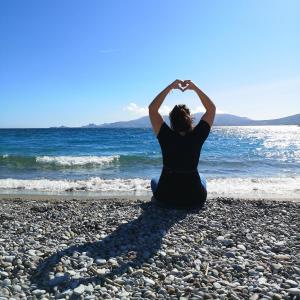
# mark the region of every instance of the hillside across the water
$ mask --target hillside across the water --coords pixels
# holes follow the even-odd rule
[[[245,117],[236,116],[231,114],[217,114],[215,119],[214,126],[251,126],[274,125],[300,125],[300,114],[285,117],[276,119],[264,120],[253,120],[249,118]],[[90,124],[82,127],[87,128],[99,128],[97,127],[106,128],[144,128],[151,127],[150,121],[148,115],[140,118],[128,121],[122,121],[110,123],[106,123],[98,125],[94,124]],[[195,121],[199,120],[203,113],[198,113],[194,115]],[[168,116],[163,116],[165,121],[169,122]]]

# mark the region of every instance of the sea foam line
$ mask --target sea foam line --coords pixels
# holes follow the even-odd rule
[[[122,179],[118,178],[114,179],[104,179],[97,177],[92,177],[86,180],[66,180],[68,179],[61,180],[39,179],[34,179],[30,180],[26,179],[14,179],[10,178],[4,179],[0,179],[0,189],[25,190],[31,190],[47,192],[53,192],[76,191],[89,191],[94,192],[119,191],[123,192],[132,191],[145,191],[150,190],[150,184],[149,180],[142,179],[138,178],[128,179]]]
[[[36,157],[36,162],[41,163],[53,164],[63,166],[70,166],[91,165],[101,165],[108,164],[119,159],[120,155],[115,155],[113,156],[40,156]]]
[[[147,193],[151,192],[150,185],[150,180],[138,178],[123,179],[119,178],[109,179],[105,179],[98,177],[92,177],[84,180],[71,180],[65,179],[61,180],[39,179],[16,179],[10,178],[4,179],[0,179],[0,190],[29,190],[54,193],[69,192],[112,192],[116,193],[129,192]],[[208,194],[209,198],[216,197],[250,198],[281,199],[296,199],[300,200],[300,189],[299,187],[300,177],[247,178],[232,178],[208,178],[207,182]]]

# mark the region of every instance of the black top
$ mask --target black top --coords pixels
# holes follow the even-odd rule
[[[154,194],[155,199],[159,202],[169,205],[182,206],[201,205],[205,202],[207,194],[201,183],[200,178],[197,168],[199,162],[200,154],[202,146],[209,134],[210,130],[210,126],[204,119],[199,122],[192,131],[187,133],[183,136],[172,130],[164,121],[157,136],[161,148],[163,159],[163,165],[164,165],[157,188]]]

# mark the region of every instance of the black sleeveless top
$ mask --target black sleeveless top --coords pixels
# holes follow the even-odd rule
[[[192,131],[187,133],[183,136],[173,131],[164,121],[157,136],[161,148],[163,160],[163,167],[156,191],[155,190],[154,196],[157,201],[163,204],[173,206],[181,206],[185,207],[203,205],[207,196],[206,190],[203,188],[197,168],[199,161],[201,149],[210,132],[210,126],[204,119],[199,122]]]

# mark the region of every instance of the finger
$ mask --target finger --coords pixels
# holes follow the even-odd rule
[[[174,89],[179,89],[179,90],[183,91],[182,87],[178,86]]]
[[[182,91],[183,91],[183,88],[180,86],[178,86],[174,89],[178,89]]]

